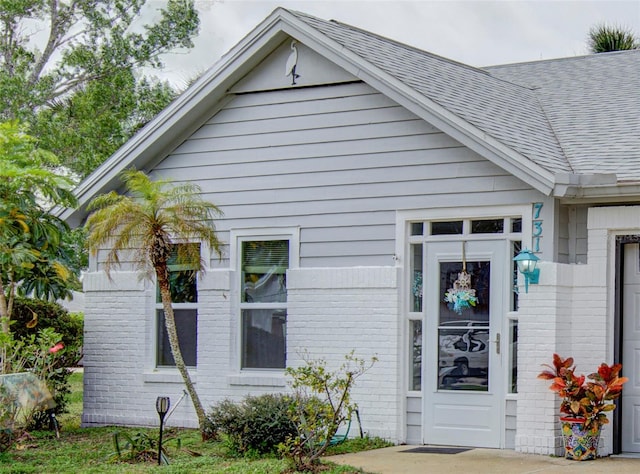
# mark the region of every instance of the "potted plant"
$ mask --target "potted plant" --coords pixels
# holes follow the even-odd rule
[[[573,358],[564,359],[557,354],[553,355],[553,366],[545,364],[550,370],[543,370],[537,378],[553,381],[549,388],[561,398],[560,412],[564,415],[560,418],[565,446],[565,457],[569,459],[580,460],[596,459],[601,426],[609,422],[606,413],[612,411],[616,408],[612,401],[618,398],[621,394],[623,384],[629,380],[625,377],[618,377],[622,368],[621,364],[608,365],[602,362],[597,371],[587,376],[575,374],[575,367]]]

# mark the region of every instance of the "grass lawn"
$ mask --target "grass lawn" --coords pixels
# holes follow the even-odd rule
[[[157,439],[158,429],[108,427],[102,428],[80,428],[80,417],[82,410],[82,373],[76,373],[71,376],[72,392],[69,405],[70,413],[60,416],[61,436],[58,440],[50,432],[35,432],[28,438],[21,441],[8,452],[0,454],[0,473],[148,473],[158,472],[169,473],[227,473],[278,474],[287,468],[285,461],[276,458],[244,459],[226,457],[224,448],[221,443],[201,441],[199,431],[193,430],[165,429],[163,445],[169,449],[170,466],[157,466],[156,461],[142,462],[126,462],[114,458],[115,449],[112,435],[117,431],[133,437],[139,433]],[[353,439],[339,445],[335,453],[356,451],[380,447],[387,445],[380,440]],[[364,471],[344,466],[334,466],[322,474],[361,473]],[[179,450],[176,439],[180,440]]]

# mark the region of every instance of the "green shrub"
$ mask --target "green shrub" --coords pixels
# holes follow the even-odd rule
[[[291,402],[290,397],[280,394],[268,394],[259,396],[248,396],[242,402],[236,403],[229,400],[225,400],[212,407],[207,417],[209,430],[214,433],[222,433],[226,435],[229,443],[228,447],[231,452],[244,455],[251,453],[266,454],[275,453],[279,444],[296,434],[296,428],[289,415]]]
[[[76,366],[81,356],[81,351],[83,340],[83,319],[81,314],[71,314],[59,304],[30,298],[16,298],[13,308],[11,330],[16,339],[23,339],[45,328],[52,328],[62,336],[62,341],[66,349],[60,360],[60,366],[69,367]]]
[[[14,437],[15,405],[15,399],[7,391],[4,385],[0,385],[0,453],[7,451],[12,445]]]
[[[68,379],[71,373],[69,367],[75,367],[81,358],[83,339],[83,315],[71,314],[59,304],[30,298],[16,298],[13,309],[11,329],[13,336],[16,340],[26,341],[37,336],[42,329],[52,328],[56,333],[60,334],[64,348],[56,359],[55,365],[51,369],[48,382],[56,403],[55,414],[66,413],[66,397],[69,393]],[[48,427],[50,417],[44,412],[40,412],[34,415],[32,424],[28,429],[40,429]]]

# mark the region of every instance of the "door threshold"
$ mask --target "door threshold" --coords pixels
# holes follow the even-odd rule
[[[420,446],[416,447],[401,451],[401,452],[406,453],[438,454],[457,454],[475,449],[471,447],[438,446]]]
[[[634,452],[621,452],[623,453],[613,454],[609,457],[616,458],[625,458],[640,459],[640,453]]]

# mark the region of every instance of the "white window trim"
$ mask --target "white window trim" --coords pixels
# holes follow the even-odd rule
[[[258,228],[232,229],[230,232],[230,266],[233,271],[240,272],[241,263],[240,247],[241,241],[254,240],[282,240],[287,239],[290,241],[289,250],[289,269],[295,269],[299,268],[300,227],[269,227],[267,228]]]
[[[241,248],[242,242],[264,240],[289,240],[289,270],[299,268],[300,228],[296,227],[269,227],[234,229],[230,229],[230,268],[235,274],[231,284],[232,314],[234,315],[235,341],[236,350],[233,356],[232,364],[236,373],[240,374],[242,378],[233,377],[228,381],[233,384],[262,385],[273,385],[273,375],[279,376],[284,374],[284,369],[241,368],[242,350],[241,305],[240,301],[241,275]],[[278,386],[282,385],[278,381]]]
[[[400,211],[396,212],[396,248],[396,266],[404,266],[404,261],[408,255],[408,248],[410,227],[408,223],[418,221],[447,220],[461,220],[480,219],[501,218],[505,216],[522,216],[522,245],[531,248],[531,204],[526,205],[500,206],[493,206],[472,208],[466,207],[462,208],[458,207],[418,210]],[[447,240],[452,240],[457,237],[467,240],[489,238],[485,236],[477,237],[470,235],[463,236],[450,235],[441,238]],[[505,237],[510,233],[504,232]]]

